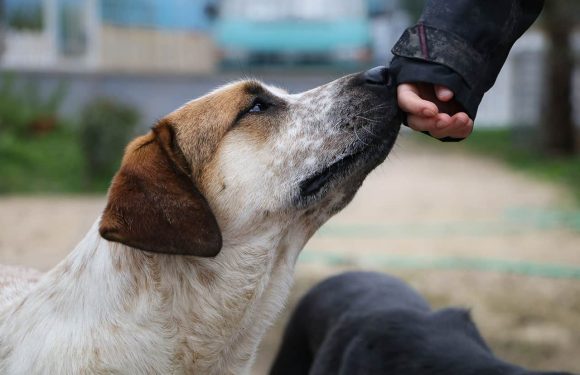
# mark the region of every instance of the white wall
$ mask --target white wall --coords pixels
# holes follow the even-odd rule
[[[535,31],[531,31],[523,35],[515,44],[494,86],[484,97],[479,110],[477,120],[478,126],[498,126],[519,124],[524,125],[534,125],[539,120],[542,107],[542,96],[544,92],[544,64],[546,41],[542,33]],[[580,63],[577,66],[573,80],[573,96],[572,100],[575,113],[576,124],[580,126]],[[572,46],[580,57],[580,33],[576,33],[572,40]]]
[[[12,31],[10,30],[6,32],[5,43],[5,50],[2,59],[1,66],[6,68],[23,69],[45,68],[53,66],[56,62],[56,47],[53,40],[48,33],[29,31]]]

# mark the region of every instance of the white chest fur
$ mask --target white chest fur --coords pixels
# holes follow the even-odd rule
[[[295,259],[304,242],[299,239],[293,244],[289,243],[290,234],[272,230],[249,243],[242,240],[237,244],[225,244],[218,257],[210,259],[162,255],[138,251],[103,240],[99,235],[96,224],[68,258],[48,273],[26,294],[16,299],[0,313],[0,374],[39,374],[116,373],[121,374],[156,373],[239,374],[248,371],[260,339],[281,308],[290,288]]]

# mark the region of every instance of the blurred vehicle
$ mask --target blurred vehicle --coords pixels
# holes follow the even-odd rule
[[[322,63],[355,65],[368,63],[371,58],[371,40],[370,23],[368,17],[367,2],[362,0],[220,0],[214,29],[216,42],[221,51],[222,63],[226,66],[244,64],[318,64]]]

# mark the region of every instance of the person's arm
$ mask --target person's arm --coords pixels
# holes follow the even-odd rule
[[[542,10],[543,0],[427,0],[422,16],[416,25],[406,30],[394,47],[392,51],[395,56],[391,63],[391,69],[398,85],[407,84],[399,87],[414,89],[416,95],[438,105],[438,117],[447,112],[447,120],[458,119],[457,115],[466,115],[471,119],[475,119],[478,107],[485,92],[492,87],[502,67],[513,44],[534,21]],[[426,89],[431,91],[432,98],[424,97],[415,83],[428,84]],[[414,120],[421,119],[420,113],[413,112],[411,100],[411,108],[403,108]],[[414,106],[422,110],[428,104]]]

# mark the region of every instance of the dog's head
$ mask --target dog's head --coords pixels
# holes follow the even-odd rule
[[[326,220],[350,201],[368,173],[386,157],[396,138],[400,124],[394,91],[385,68],[376,68],[368,72],[347,76],[304,93],[294,94],[250,80],[233,83],[188,103],[165,117],[147,134],[130,143],[110,189],[107,206],[101,220],[100,233],[104,238],[144,250],[164,253],[213,256],[218,253],[224,241],[238,241],[235,237],[272,227],[300,225],[307,238]]]

